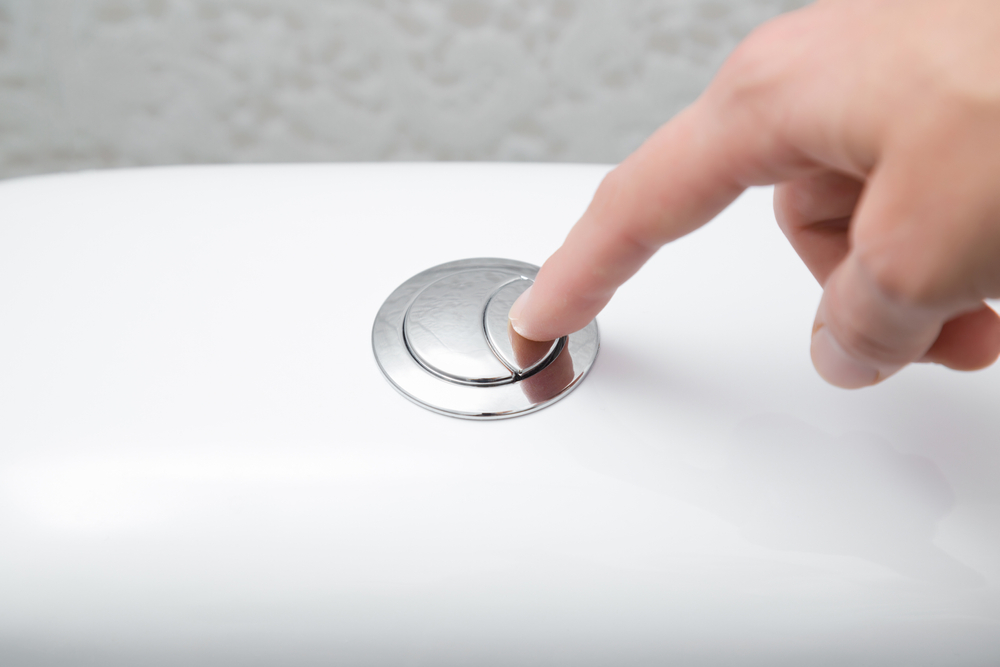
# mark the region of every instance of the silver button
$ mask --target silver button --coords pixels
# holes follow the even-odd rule
[[[469,270],[447,275],[424,288],[417,296],[404,317],[404,337],[413,356],[427,369],[451,380],[476,384],[498,383],[512,380],[513,371],[500,360],[492,350],[483,327],[484,308],[499,285],[511,280],[508,273],[495,270]]]
[[[447,263],[425,271],[406,281],[389,296],[376,317],[372,332],[373,349],[380,368],[392,385],[409,399],[435,412],[471,419],[494,419],[520,415],[548,406],[576,387],[593,363],[600,345],[596,321],[578,332],[556,341],[534,342],[521,337],[509,326],[508,313],[512,304],[532,283],[539,268],[526,263],[500,259],[471,259]]]
[[[513,303],[532,283],[531,279],[520,276],[504,284],[492,295],[486,307],[484,316],[485,332],[492,350],[507,368],[522,378],[536,371],[549,362],[565,342],[565,339],[547,342],[531,341],[520,336],[511,329],[508,314]]]

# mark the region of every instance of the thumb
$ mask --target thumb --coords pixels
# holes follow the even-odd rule
[[[903,302],[891,295],[855,253],[850,253],[830,276],[825,286],[814,324],[810,350],[813,363],[818,373],[829,383],[839,387],[853,389],[874,385],[892,375],[908,363],[920,359],[930,349],[940,332],[944,318],[933,311]]]
[[[990,317],[957,317],[985,308],[976,276],[984,269],[981,232],[975,197],[964,199],[931,187],[914,187],[923,181],[907,169],[873,175],[852,220],[850,251],[827,279],[813,328],[811,355],[816,370],[829,383],[844,388],[860,388],[878,383],[915,360],[934,359],[933,349],[947,322],[951,338],[959,338],[963,347],[983,348],[962,353],[976,358],[978,368],[995,360],[997,319],[992,311],[985,311]]]

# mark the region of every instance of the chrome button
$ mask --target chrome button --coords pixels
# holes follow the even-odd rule
[[[559,340],[539,343],[522,338],[509,325],[508,312],[515,299],[532,284],[539,267],[511,260],[483,258],[451,262],[426,270],[406,281],[388,297],[376,317],[371,337],[376,360],[385,377],[400,393],[421,406],[446,415],[472,419],[495,419],[525,414],[554,403],[576,387],[592,365],[600,345],[596,320],[580,331]]]
[[[404,317],[404,336],[410,352],[425,368],[450,380],[479,384],[509,381],[513,378],[512,370],[500,360],[491,348],[483,328],[483,312],[497,285],[510,280],[509,273],[495,270],[473,270],[457,272],[439,279],[419,293]]]
[[[556,341],[542,342],[531,341],[520,336],[511,328],[508,316],[510,309],[514,302],[532,283],[531,279],[519,277],[502,285],[491,297],[486,305],[483,319],[486,336],[494,353],[514,374],[523,378],[539,370],[554,357],[565,343],[565,338]]]

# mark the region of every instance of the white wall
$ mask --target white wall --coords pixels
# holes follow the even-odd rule
[[[654,129],[697,95],[735,43],[756,25],[781,11],[804,4],[804,0],[457,0],[450,2],[427,0],[0,0],[0,176],[104,166],[245,161],[385,160],[412,159],[618,161]]]

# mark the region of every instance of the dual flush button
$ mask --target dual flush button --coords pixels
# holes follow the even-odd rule
[[[539,268],[526,263],[499,259],[472,259],[447,263],[420,273],[404,283],[389,296],[376,317],[372,335],[374,354],[384,375],[404,396],[431,410],[453,416],[474,419],[494,419],[520,415],[550,405],[576,387],[595,359],[599,344],[596,322],[569,336],[550,342],[533,342],[518,335],[509,325],[508,313],[515,300],[531,285]]]

